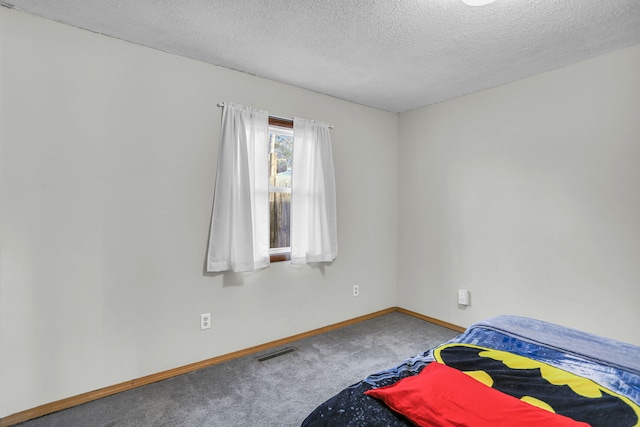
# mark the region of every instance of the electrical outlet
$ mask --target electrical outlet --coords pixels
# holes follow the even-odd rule
[[[354,285],[353,288],[353,296],[355,297],[359,296],[359,285]]]
[[[208,329],[211,327],[211,314],[209,313],[203,313],[205,314],[201,314],[201,330]]]

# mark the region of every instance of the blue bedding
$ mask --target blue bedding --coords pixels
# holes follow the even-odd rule
[[[383,403],[362,393],[367,390],[392,384],[406,377],[418,374],[430,362],[444,363],[465,372],[479,372],[492,380],[491,385],[500,391],[524,400],[538,402],[547,409],[587,423],[594,427],[640,427],[640,347],[605,338],[538,320],[514,316],[498,316],[474,324],[464,333],[442,345],[406,360],[398,366],[372,375],[340,392],[315,409],[302,423],[302,427],[329,426],[357,427],[362,426],[412,426],[410,422],[387,408]],[[565,380],[558,380],[557,375],[564,376]]]

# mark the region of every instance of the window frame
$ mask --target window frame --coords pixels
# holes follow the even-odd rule
[[[287,134],[292,133],[293,129],[293,120],[273,116],[269,116],[268,125],[270,134],[273,128],[277,132],[278,128],[285,130]],[[291,247],[286,248],[269,248],[270,258],[270,262],[279,262],[291,260]],[[275,187],[269,186],[269,193],[276,192],[283,192],[280,187]],[[290,188],[288,192],[291,192]]]

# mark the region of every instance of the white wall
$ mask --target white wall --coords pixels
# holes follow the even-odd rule
[[[2,118],[0,124],[0,260],[0,417],[80,393],[286,337],[396,305],[397,190],[397,115],[164,53],[9,10],[0,8]],[[225,100],[268,110],[274,115],[307,117],[331,123],[338,189],[339,259],[324,268],[294,268],[283,262],[256,273],[208,275],[203,272],[215,177],[221,109],[215,105]],[[213,329],[199,331],[199,314],[212,312]],[[350,296],[353,284],[360,284],[360,297]]]
[[[640,155],[640,45],[578,64],[443,103],[399,115],[399,306],[464,326],[483,318],[504,313],[536,317],[640,345]],[[471,291],[471,307],[458,308],[456,291],[460,287]]]

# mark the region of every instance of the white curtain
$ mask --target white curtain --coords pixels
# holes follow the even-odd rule
[[[337,257],[337,224],[335,178],[329,129],[327,124],[294,117],[294,138],[291,209],[291,260],[293,264],[303,264],[309,262],[331,262]]]
[[[223,108],[221,136],[213,209],[207,258],[207,272],[217,272],[231,270],[237,272],[254,270],[267,267],[270,261],[269,248],[268,161],[268,112],[226,103]]]

